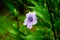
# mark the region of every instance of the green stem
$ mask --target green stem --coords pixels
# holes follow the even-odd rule
[[[18,33],[18,40],[20,40],[20,36],[19,25],[19,20],[17,15],[16,18],[17,23]]]
[[[48,2],[48,0],[46,0],[47,7],[50,14],[50,19],[52,30],[53,31],[55,40],[57,40],[57,39],[54,26],[53,27],[53,23],[52,12],[50,6]]]

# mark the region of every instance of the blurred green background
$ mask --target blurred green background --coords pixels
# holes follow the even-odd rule
[[[60,40],[60,0],[0,0],[0,40]],[[25,18],[26,18],[26,14],[31,11],[35,11],[37,16],[38,20],[37,24],[32,27],[32,29],[27,29],[27,27],[23,25]]]

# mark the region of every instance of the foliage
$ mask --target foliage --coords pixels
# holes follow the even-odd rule
[[[56,40],[60,40],[60,0],[0,0],[0,40]],[[27,15],[25,14],[31,11],[36,11],[36,15],[38,19],[38,20],[37,24],[32,27],[32,29],[27,29],[27,27],[23,25],[23,23],[26,17],[25,15]],[[56,35],[56,39],[55,38]]]

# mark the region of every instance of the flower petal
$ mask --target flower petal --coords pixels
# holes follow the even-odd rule
[[[30,13],[26,14],[26,18],[31,17],[35,18],[36,16],[36,12],[35,11],[33,12],[28,12]]]
[[[28,23],[28,19],[26,19],[23,24],[23,25],[27,25]]]
[[[26,18],[30,17],[31,16],[31,12],[30,12],[26,14]]]
[[[32,27],[32,22],[30,22],[27,26],[28,29],[31,29]]]
[[[33,22],[33,24],[34,26],[37,22],[36,18]]]
[[[33,19],[37,18],[36,17],[36,12],[31,12],[31,14],[30,14]]]

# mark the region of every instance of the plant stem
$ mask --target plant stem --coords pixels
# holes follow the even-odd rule
[[[18,14],[16,17],[17,24],[18,32],[18,40],[20,39],[20,34],[19,27],[19,23]]]
[[[53,24],[53,21],[51,13],[50,14],[50,18],[52,29],[52,30],[54,33],[55,40],[57,39],[55,31]]]
[[[50,14],[50,19],[52,28],[52,32],[53,30],[55,40],[57,40],[56,34],[55,31],[53,24],[53,19],[51,14],[52,14],[51,8],[48,6],[50,6],[47,0],[46,1],[47,7]]]

